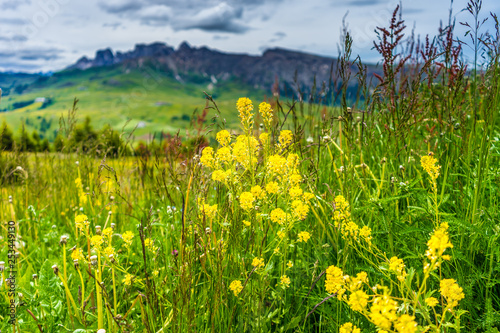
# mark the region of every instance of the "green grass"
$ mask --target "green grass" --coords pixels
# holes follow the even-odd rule
[[[156,71],[151,67],[128,70],[117,66],[110,68],[96,68],[83,71],[76,70],[57,73],[48,79],[31,84],[26,92],[21,95],[10,94],[2,99],[2,107],[10,109],[15,102],[30,101],[38,97],[52,98],[53,103],[43,109],[36,103],[26,107],[11,110],[0,114],[0,121],[4,120],[16,131],[23,122],[27,122],[26,127],[29,132],[39,130],[42,119],[51,124],[42,134],[53,140],[55,136],[55,131],[59,129],[59,117],[65,115],[72,106],[74,97],[79,99],[79,117],[91,117],[94,126],[99,129],[108,124],[117,131],[131,131],[136,125],[141,124],[134,134],[139,138],[146,138],[150,134],[162,132],[174,133],[189,126],[190,119],[196,109],[200,114],[205,106],[204,91],[217,97],[222,114],[232,126],[236,126],[237,119],[234,115],[234,102],[238,96],[263,97],[264,93],[233,80],[222,82],[209,91],[208,82],[200,83],[190,83],[190,77],[186,78],[187,83],[181,84],[167,73]]]

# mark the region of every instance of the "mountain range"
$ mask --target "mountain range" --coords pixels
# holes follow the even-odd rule
[[[277,80],[292,87],[298,86],[302,88],[312,86],[315,79],[317,83],[329,81],[338,63],[337,59],[279,48],[268,49],[260,56],[241,54],[227,53],[204,47],[194,48],[184,41],[177,49],[164,43],[157,42],[150,44],[137,44],[133,50],[126,52],[114,52],[109,48],[97,51],[94,58],[82,57],[74,64],[68,67],[67,70],[85,70],[91,68],[113,66],[119,64],[129,69],[140,67],[146,61],[150,61],[160,70],[169,72],[180,81],[187,80],[188,76],[199,75],[207,77],[214,81],[236,78],[259,89],[270,90]],[[353,66],[352,71],[358,70]],[[370,70],[374,69],[370,65]]]

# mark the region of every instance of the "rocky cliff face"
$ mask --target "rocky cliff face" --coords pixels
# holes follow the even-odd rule
[[[317,85],[329,81],[332,65],[335,72],[337,59],[277,48],[266,50],[262,56],[253,56],[245,54],[234,54],[221,52],[204,47],[196,48],[183,41],[177,50],[166,44],[157,42],[149,45],[139,44],[131,51],[113,53],[109,48],[97,51],[94,59],[82,58],[68,68],[84,70],[93,67],[100,67],[121,64],[128,68],[140,67],[146,59],[152,60],[159,70],[172,72],[174,76],[180,79],[188,79],[191,74],[202,75],[217,80],[224,80],[232,77],[236,77],[247,83],[259,88],[270,89],[277,80],[292,87],[296,86],[311,87],[316,78]]]

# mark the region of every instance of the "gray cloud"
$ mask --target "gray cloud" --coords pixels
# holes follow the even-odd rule
[[[3,0],[1,5],[0,6],[1,9],[4,10],[16,10],[19,6],[32,3],[31,2],[31,0]]]
[[[41,60],[46,61],[60,59],[61,50],[56,48],[33,48],[31,49],[24,49],[12,51],[4,51],[0,52],[0,60],[3,66],[5,61],[9,62],[8,61],[13,58],[21,60],[20,64],[25,61],[36,61]]]
[[[14,35],[9,37],[4,35],[5,36],[0,36],[0,41],[9,42],[25,42],[27,39],[27,37],[23,35]]]
[[[128,0],[114,0],[106,1],[102,0],[99,4],[100,8],[109,14],[113,14],[125,18],[132,20],[138,20],[142,25],[159,26],[171,26],[175,31],[197,29],[209,32],[223,32],[239,34],[248,31],[249,27],[242,22],[243,13],[248,9],[254,9],[260,6],[269,4],[282,2],[284,0],[228,0],[224,1],[216,0],[145,0],[140,1]]]
[[[99,5],[105,12],[113,14],[120,14],[138,10],[142,8],[143,4],[137,1],[131,0],[112,0],[110,1],[100,2]]]
[[[136,13],[137,16],[140,20],[142,24],[146,25],[159,26],[163,26],[170,22],[172,15],[173,17],[173,12],[171,8],[167,6],[163,5],[155,5],[143,8]]]
[[[238,22],[238,20],[242,17],[243,9],[242,7],[234,7],[224,2],[216,5],[216,6],[204,9],[194,16],[182,18],[173,23],[173,28],[177,30],[182,30],[197,29],[214,32],[222,32],[241,33],[247,31],[248,27]]]
[[[27,23],[29,21],[23,20],[25,19],[15,18],[0,18],[0,22],[3,24],[16,25],[23,25]]]
[[[383,0],[353,0],[348,2],[348,5],[355,6],[364,6],[377,5],[384,2]]]
[[[287,35],[286,33],[279,31],[280,32],[276,32],[273,36],[268,42],[270,43],[274,43],[279,41],[286,37]]]

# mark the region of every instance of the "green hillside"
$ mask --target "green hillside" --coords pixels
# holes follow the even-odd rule
[[[21,94],[13,92],[3,97],[0,107],[3,111],[0,115],[0,122],[5,121],[16,131],[24,121],[28,131],[37,130],[41,136],[52,140],[59,127],[59,118],[71,108],[74,98],[78,98],[78,117],[83,118],[89,116],[94,127],[100,128],[108,124],[117,130],[130,130],[136,127],[135,136],[141,138],[146,138],[148,134],[162,131],[172,133],[187,127],[195,110],[202,111],[205,106],[204,91],[214,96],[223,115],[229,124],[237,124],[234,102],[238,97],[247,96],[262,100],[265,92],[256,90],[249,86],[233,80],[229,80],[214,84],[209,78],[198,75],[176,79],[170,73],[162,72],[148,65],[135,69],[127,69],[122,66],[92,68],[84,71],[76,70],[59,72],[49,77],[40,77],[35,81],[27,84]]]

